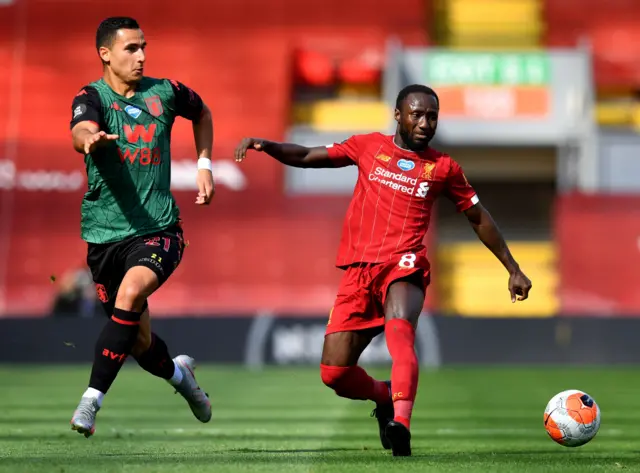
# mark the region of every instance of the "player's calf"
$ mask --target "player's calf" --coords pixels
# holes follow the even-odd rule
[[[372,413],[378,421],[380,439],[384,449],[389,449],[389,445],[384,434],[384,430],[388,422],[393,419],[393,405],[391,401],[389,382],[378,381],[370,377],[365,370],[357,365],[358,359],[373,337],[378,331],[374,330],[362,330],[360,331],[340,331],[327,334],[324,342],[320,372],[323,383],[335,391],[337,395],[348,399],[369,400],[376,402],[376,407]]]
[[[131,353],[136,359],[152,348],[154,343],[154,335],[151,331],[150,324],[148,321],[148,311],[145,311],[142,315],[136,342],[133,347]]]
[[[170,356],[168,348],[165,342],[156,333],[151,333],[149,337],[150,341],[147,346],[146,340],[141,340],[138,336],[138,342],[132,351],[132,354],[141,368],[153,375],[166,380],[170,380],[175,375],[178,370]]]
[[[411,277],[393,282],[388,289],[385,305],[385,336],[387,345],[392,361],[391,384],[394,407],[394,421],[401,424],[409,430],[412,411],[417,391],[419,372],[419,364],[415,349],[415,329],[424,301],[424,290]]]
[[[134,345],[137,339],[138,326],[140,317],[139,313],[114,308],[113,315],[104,327],[95,346],[94,362],[92,368],[88,387],[75,411],[71,421],[72,428],[88,437],[95,432],[95,417],[102,404],[103,398],[110,388],[118,373]]]
[[[402,424],[409,430],[412,411],[416,395],[419,373],[419,365],[415,349],[415,330],[411,323],[402,319],[394,319],[386,323],[385,332],[387,344],[392,360],[391,385],[394,408],[394,420]]]
[[[345,367],[337,366],[330,366],[322,364],[320,367],[321,378],[324,384],[334,390],[338,396],[350,399],[359,400],[371,400],[380,404],[390,403],[391,399],[388,387],[385,382],[376,380],[367,374],[365,370],[358,365]]]
[[[153,375],[165,380],[179,392],[188,400],[192,397],[198,398],[198,394],[192,394],[199,389],[193,374],[194,366],[188,374],[186,378],[193,377],[193,383],[184,384],[186,366],[193,362],[192,358],[184,363],[178,363],[187,355],[182,355],[172,360],[167,345],[158,335],[152,333],[150,337],[151,341],[148,346],[139,337],[138,342],[143,346],[139,347],[134,347],[132,353],[141,368]],[[210,409],[208,399],[203,398],[202,401],[204,410],[209,409],[209,417],[210,415]],[[199,417],[206,418],[207,414]],[[199,402],[196,398],[196,405]],[[198,408],[195,410],[202,410]]]
[[[102,394],[106,394],[136,342],[139,327],[140,313],[115,308],[112,316],[103,329],[95,346],[95,352],[89,387]],[[91,392],[87,394],[95,394]]]
[[[376,407],[372,413],[378,421],[380,438],[383,448],[389,449],[390,445],[386,439],[384,432],[387,423],[393,419],[393,405],[391,401],[391,396],[389,382],[380,381],[376,380],[367,374],[359,365],[346,367],[322,365],[320,371],[322,380],[324,384],[334,390],[337,395],[348,399],[361,400],[371,400],[376,402]]]
[[[372,400],[380,404],[390,402],[390,398],[387,385],[370,377],[365,370],[357,365],[358,359],[373,337],[373,333],[365,331],[342,331],[328,334],[325,337],[320,368],[320,373],[323,383],[335,391],[337,395],[345,398],[361,400]]]

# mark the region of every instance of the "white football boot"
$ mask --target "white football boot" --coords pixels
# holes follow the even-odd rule
[[[83,396],[70,421],[72,430],[74,430],[88,438],[95,433],[95,421],[96,415],[100,408],[97,399],[90,397],[85,397]]]
[[[201,389],[196,380],[194,375],[195,365],[195,360],[191,357],[187,355],[179,355],[172,360],[182,373],[183,377],[181,382],[174,386],[177,393],[180,393],[189,405],[195,417],[201,422],[206,423],[211,419],[212,414],[210,401],[207,394]]]

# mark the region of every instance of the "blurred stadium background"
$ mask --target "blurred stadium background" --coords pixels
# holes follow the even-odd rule
[[[341,140],[352,134],[379,130],[393,132],[392,103],[400,87],[415,81],[433,86],[441,95],[442,111],[436,147],[451,153],[461,164],[503,230],[517,259],[535,284],[529,302],[511,305],[506,287],[507,274],[448,202],[439,204],[428,239],[434,277],[425,308],[419,348],[423,362],[430,365],[479,362],[598,362],[640,361],[640,347],[634,335],[640,327],[640,65],[640,3],[635,0],[378,0],[300,0],[168,1],[1,0],[0,13],[0,361],[89,361],[94,337],[103,321],[84,261],[85,246],[79,237],[79,205],[86,184],[82,160],[71,148],[68,124],[72,98],[81,86],[101,76],[94,46],[95,28],[105,16],[126,15],[138,18],[149,42],[146,74],[177,79],[196,89],[210,105],[215,119],[215,176],[219,186],[215,202],[209,210],[193,206],[195,164],[190,124],[178,122],[173,141],[173,186],[183,214],[189,247],[182,266],[151,302],[156,329],[178,347],[188,347],[202,361],[265,364],[315,363],[319,356],[323,329],[341,274],[333,265],[343,216],[353,188],[355,169],[322,171],[288,169],[262,155],[254,155],[240,167],[232,160],[232,148],[245,135],[317,145]],[[370,360],[387,361],[388,354],[382,340],[367,353]]]

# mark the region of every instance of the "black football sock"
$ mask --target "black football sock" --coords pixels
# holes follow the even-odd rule
[[[153,375],[161,378],[167,380],[173,376],[175,369],[174,364],[170,356],[166,343],[158,336],[154,333],[152,333],[152,337],[151,344],[148,350],[135,358],[142,368]]]
[[[141,313],[122,310],[115,308],[112,316],[103,329],[96,343],[94,361],[90,378],[89,387],[106,394],[117,375],[121,367],[137,341]]]

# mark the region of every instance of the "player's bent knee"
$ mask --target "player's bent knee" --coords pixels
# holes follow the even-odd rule
[[[338,393],[341,391],[341,387],[345,384],[345,380],[348,379],[351,367],[330,366],[322,364],[320,367],[320,373],[322,381],[325,385]]]
[[[129,284],[121,286],[118,293],[116,305],[120,308],[128,310],[142,309],[148,296],[143,285],[135,282],[130,282]]]
[[[156,290],[159,284],[158,278],[154,272],[145,267],[134,267],[128,271],[120,286],[117,296],[116,306],[128,310],[134,310],[141,311],[144,309],[147,298]]]

